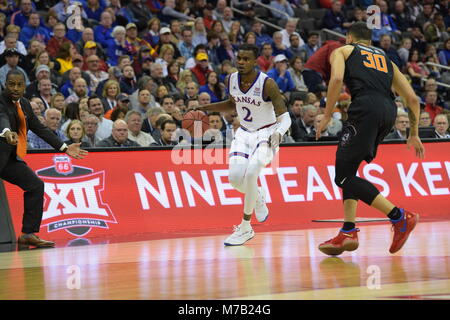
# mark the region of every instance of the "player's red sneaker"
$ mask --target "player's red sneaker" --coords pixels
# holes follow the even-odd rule
[[[392,227],[394,234],[391,246],[389,250],[390,253],[394,253],[399,251],[403,246],[407,240],[410,234],[415,227],[419,219],[419,215],[415,213],[410,212],[403,209],[399,209],[402,213],[402,217],[396,221],[392,221]]]
[[[349,231],[345,231],[341,229],[339,233],[336,237],[325,242],[319,245],[319,250],[328,255],[334,256],[339,255],[345,251],[353,251],[357,249],[359,245],[357,233],[360,229],[355,228]]]

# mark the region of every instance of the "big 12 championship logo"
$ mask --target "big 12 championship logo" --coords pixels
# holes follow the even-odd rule
[[[45,185],[44,204],[44,209],[41,227],[47,227],[48,233],[60,230],[64,230],[70,234],[79,237],[83,236],[89,233],[92,228],[108,228],[108,223],[117,223],[109,206],[102,201],[101,193],[104,189],[105,171],[94,172],[93,169],[77,166],[73,166],[69,157],[65,155],[56,155],[54,158],[54,166],[41,169],[36,171],[37,175],[43,180]]]

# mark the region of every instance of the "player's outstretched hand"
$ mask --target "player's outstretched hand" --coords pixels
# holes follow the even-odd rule
[[[87,151],[80,148],[81,144],[82,143],[73,143],[69,145],[67,150],[66,151],[67,154],[72,157],[76,159],[83,159],[86,155],[87,157],[88,153]]]
[[[424,158],[425,150],[423,145],[419,137],[417,136],[410,136],[407,141],[407,145],[409,150],[412,146],[415,150],[417,158],[418,156],[421,160],[422,159]]]
[[[327,127],[331,119],[331,117],[329,116],[324,115],[324,116],[318,125],[318,127],[316,133],[316,141],[320,139],[321,135],[321,134]]]
[[[269,143],[271,147],[275,149],[278,148],[281,142],[282,138],[281,134],[279,132],[275,131],[269,138]]]

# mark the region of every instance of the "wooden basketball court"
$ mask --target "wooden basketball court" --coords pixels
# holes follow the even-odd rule
[[[334,258],[323,255],[317,248],[318,244],[336,235],[338,228],[266,232],[261,234],[255,227],[256,235],[246,246],[232,247],[223,247],[223,240],[228,235],[200,236],[187,238],[111,243],[50,249],[0,252],[0,299],[234,299],[450,299],[450,221],[420,222],[403,249],[393,256],[388,253],[391,237],[390,225],[386,223],[377,225],[359,225],[360,248],[356,251]]]

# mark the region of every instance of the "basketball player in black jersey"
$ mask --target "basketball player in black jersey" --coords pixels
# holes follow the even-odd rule
[[[394,227],[394,237],[389,252],[394,253],[400,250],[418,221],[419,215],[397,207],[382,196],[375,186],[366,180],[356,176],[357,170],[363,159],[368,163],[375,158],[378,145],[389,132],[393,126],[396,118],[397,110],[392,89],[405,99],[409,108],[410,130],[409,137],[407,141],[408,147],[414,147],[417,157],[424,158],[424,148],[418,135],[419,101],[414,91],[404,76],[385,54],[383,50],[371,46],[372,31],[368,28],[364,22],[357,22],[351,26],[347,35],[346,46],[336,49],[330,58],[332,68],[327,97],[325,115],[317,131],[316,139],[320,139],[320,134],[327,126],[331,118],[332,111],[345,83],[351,94],[352,100],[348,113],[348,121],[343,130],[336,153],[335,182],[343,191],[343,200],[345,216],[344,225],[336,237],[319,245],[319,250],[328,255],[338,255],[345,251],[357,250],[358,244],[357,230],[355,225],[357,201],[360,200],[381,211],[389,217]]]

